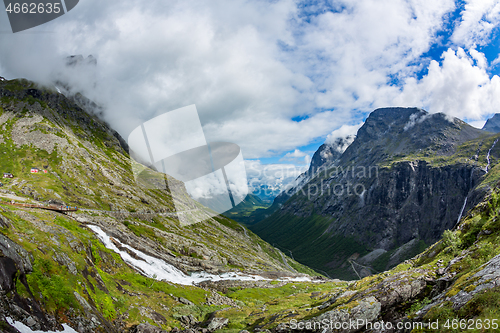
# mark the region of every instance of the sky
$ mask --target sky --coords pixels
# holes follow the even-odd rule
[[[249,178],[254,181],[280,184],[294,178],[307,167],[313,153],[326,140],[333,141],[336,136],[354,134],[372,110],[387,106],[416,106],[431,112],[442,112],[462,119],[479,128],[489,117],[500,110],[500,52],[499,48],[500,0],[359,0],[343,1],[253,0],[152,0],[148,1],[130,0],[115,1],[81,0],[74,9],[57,19],[26,31],[13,34],[5,12],[0,12],[0,75],[9,78],[23,77],[47,84],[62,78],[74,88],[104,106],[104,119],[124,137],[143,122],[168,111],[195,103],[207,141],[226,141],[238,144],[247,162]],[[94,55],[98,65],[91,69],[65,68],[64,63],[67,55]]]

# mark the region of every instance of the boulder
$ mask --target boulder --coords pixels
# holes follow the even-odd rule
[[[133,327],[130,331],[130,333],[166,333],[167,331],[161,329],[148,323],[143,323]]]

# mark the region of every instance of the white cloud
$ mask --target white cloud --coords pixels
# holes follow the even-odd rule
[[[328,12],[310,19],[312,23],[300,25],[301,32],[295,45],[300,62],[296,65],[312,77],[316,77],[315,83],[318,93],[315,94],[315,103],[320,107],[334,107],[345,112],[350,112],[354,109],[368,110],[378,106],[385,106],[391,102],[393,94],[397,94],[397,89],[390,86],[389,75],[405,76],[415,70],[412,63],[427,51],[436,38],[435,32],[442,28],[444,23],[444,15],[454,9],[454,1],[405,1],[393,0],[385,1],[362,0],[354,2],[341,2],[347,8],[339,13]]]
[[[167,111],[196,103],[208,139],[231,141],[241,145],[245,158],[256,158],[292,150],[328,133],[358,116],[350,112],[355,109],[365,112],[376,106],[390,103],[398,90],[388,84],[388,75],[405,75],[409,70],[408,65],[426,51],[435,38],[435,32],[442,27],[444,15],[455,7],[453,1],[404,0],[339,2],[337,7],[346,6],[340,13],[327,12],[305,18],[300,14],[295,0],[266,1],[222,0],[207,1],[153,0],[146,3],[134,0],[125,0],[115,4],[96,0],[85,0],[69,13],[32,31],[55,31],[51,33],[2,35],[0,61],[10,77],[27,77],[47,82],[56,68],[61,71],[61,59],[70,54],[92,54],[98,58],[96,88],[92,83],[92,78],[76,82],[84,76],[72,76],[71,83],[107,106],[106,119],[125,136],[142,121]],[[307,114],[308,119],[298,123],[290,119]]]
[[[462,17],[460,24],[453,33],[452,40],[458,45],[470,48],[476,45],[484,45],[488,43],[491,32],[500,22],[500,0],[467,0],[461,15]]]
[[[262,164],[260,160],[252,160],[250,161],[246,160],[246,169],[249,187],[249,192],[251,192],[259,189],[261,185],[266,185],[271,188],[276,189],[278,193],[286,186],[293,183],[297,177],[307,170],[308,166],[299,166],[292,164]]]
[[[469,121],[468,124],[476,128],[481,129],[483,128],[486,122],[485,120],[480,120],[476,121]]]
[[[26,77],[46,82],[52,78],[52,72],[65,72],[61,65],[65,56],[72,54],[95,55],[98,59],[98,84],[96,90],[88,80],[77,82],[82,76],[69,74],[71,83],[107,106],[106,119],[125,136],[139,123],[161,113],[191,104],[196,104],[203,122],[208,125],[207,136],[211,137],[210,128],[217,128],[216,136],[229,141],[241,142],[243,138],[219,131],[225,129],[224,122],[237,120],[239,128],[247,127],[246,119],[267,115],[277,122],[286,123],[297,114],[296,107],[304,102],[299,99],[300,90],[307,90],[311,80],[301,74],[294,72],[278,60],[276,40],[288,40],[291,34],[286,29],[287,21],[296,9],[294,1],[286,0],[273,3],[262,1],[251,3],[244,1],[193,1],[188,3],[181,1],[170,1],[167,6],[161,1],[148,2],[148,7],[136,1],[124,1],[119,4],[106,4],[93,0],[87,0],[74,9],[76,10],[42,27],[58,31],[54,34],[22,34],[8,35],[0,41],[1,52],[0,62],[8,71],[9,77]],[[271,149],[279,150],[291,148],[268,144],[248,149],[247,155],[256,156],[252,151],[262,154]],[[254,126],[251,137],[257,137],[262,130]],[[315,136],[309,135],[296,140],[306,142]],[[279,131],[283,125],[274,130]]]
[[[494,66],[495,66],[500,63],[500,53],[499,56],[493,61],[492,61],[491,65]]]
[[[293,152],[289,152],[284,155],[279,161],[284,161],[295,162],[295,164],[302,164],[309,165],[311,160],[311,155],[296,148]]]
[[[336,139],[341,138],[345,138],[349,136],[354,136],[356,135],[358,130],[363,124],[364,123],[358,123],[360,124],[352,125],[343,125],[339,128],[330,133],[327,137],[325,141],[325,143],[332,144]]]
[[[32,31],[54,31],[50,33],[2,34],[0,41],[0,68],[6,77],[25,77],[46,82],[58,71],[72,84],[107,107],[105,118],[125,136],[140,123],[164,112],[196,103],[208,141],[230,141],[241,145],[244,158],[259,158],[291,151],[319,137],[334,138],[332,130],[355,129],[341,126],[358,122],[370,111],[379,106],[418,106],[433,112],[441,111],[475,121],[497,111],[499,77],[489,78],[487,58],[470,45],[487,42],[493,27],[498,23],[499,1],[468,0],[459,25],[453,35],[454,43],[465,46],[464,51],[452,45],[439,62],[421,58],[438,39],[437,32],[447,27],[447,17],[455,8],[454,0],[366,0],[329,2],[337,11],[324,10],[322,2],[315,3],[315,14],[304,17],[296,0],[256,1],[234,0],[150,1],[126,0],[116,3],[94,0],[85,0],[69,13]],[[72,54],[95,55],[98,59],[97,71],[70,72],[61,66],[65,57]],[[414,78],[416,72],[428,66],[428,74],[420,80]],[[0,29],[8,30],[5,13],[0,13]],[[306,118],[300,122],[292,121],[297,115]]]
[[[254,114],[247,114],[237,118],[218,123],[213,122],[205,126],[204,128],[208,138],[213,141],[223,140],[229,138],[242,147],[243,154],[245,158],[254,158],[266,156],[271,156],[273,151],[289,151],[306,144],[310,141],[317,137],[326,136],[335,125],[349,120],[348,114],[340,115],[337,112],[329,111],[318,113],[300,122],[293,121],[277,113],[267,111]]]
[[[490,79],[486,66],[475,66],[475,61],[481,63],[483,56],[477,52],[473,52],[469,55],[460,47],[456,52],[450,49],[444,53],[442,64],[432,61],[429,67],[428,74],[419,81],[413,78],[407,79],[402,94],[395,99],[398,105],[409,106],[422,106],[430,112],[443,112],[462,119],[479,120],[488,115],[497,112],[500,101],[500,78],[495,75]]]

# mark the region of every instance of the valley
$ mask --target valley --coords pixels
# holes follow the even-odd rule
[[[279,195],[271,206],[252,196],[233,211],[186,226],[178,221],[168,189],[155,189],[136,183],[126,145],[115,131],[72,98],[22,79],[0,82],[0,157],[0,172],[11,173],[14,178],[4,178],[0,193],[0,331],[12,333],[42,331],[134,333],[287,332],[309,331],[336,332],[335,323],[363,320],[363,326],[342,331],[380,332],[366,325],[382,321],[397,325],[448,319],[485,321],[500,317],[500,202],[497,134],[478,130],[457,119],[447,120],[439,114],[430,115],[418,108],[375,110],[345,150],[335,155],[336,148],[324,146],[319,150],[331,152],[312,164],[318,169],[302,176],[301,186]],[[185,193],[183,214],[205,216],[206,211]],[[39,209],[38,205],[78,207],[74,212]],[[332,192],[339,183],[342,188],[362,189],[358,194]],[[152,180],[170,177],[143,167]],[[458,332],[453,328],[439,327],[442,332]],[[34,207],[8,204],[14,200]],[[168,179],[182,190],[183,183]],[[33,167],[47,172],[31,173]],[[415,331],[430,331],[422,326]]]

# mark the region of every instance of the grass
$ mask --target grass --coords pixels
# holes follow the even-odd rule
[[[332,221],[326,217],[315,215],[308,217],[301,217],[279,213],[273,215],[269,220],[270,222],[264,225],[260,224],[250,227],[253,231],[257,233],[265,240],[272,242],[272,244],[286,253],[292,252],[294,257],[297,261],[314,269],[322,270],[326,270],[327,273],[339,278],[350,279],[354,278],[354,273],[343,268],[333,269],[324,268],[331,262],[337,260],[344,256],[348,257],[357,252],[361,257],[369,252],[367,248],[353,237],[333,236],[323,233]],[[311,248],[315,249],[311,253]]]
[[[227,217],[235,220],[241,223],[246,223],[249,219],[252,214],[257,210],[262,210],[266,209],[270,207],[271,203],[265,202],[257,196],[250,194],[248,194],[242,202],[232,209],[222,214]]]
[[[291,313],[299,317],[311,314],[311,308],[321,302],[321,297],[328,297],[331,291],[337,288],[345,287],[347,283],[328,283],[322,284],[300,283],[290,283],[280,287],[267,289],[259,288],[251,288],[230,290],[226,295],[231,298],[241,302],[246,306],[239,309],[233,308],[223,312],[231,318],[229,329],[239,330],[244,329],[249,330],[254,328],[261,322],[269,322],[270,319],[279,316],[265,328],[270,328],[275,326],[280,322],[285,321]],[[319,313],[316,308],[312,313]],[[312,294],[318,294],[314,298]]]
[[[492,323],[495,318],[497,325],[500,317],[500,287],[496,287],[475,295],[467,304],[457,311],[452,308],[450,302],[444,303],[443,306],[432,308],[426,316],[425,321],[433,322],[440,321],[440,331],[443,332],[497,332],[498,328],[494,329]],[[429,332],[429,330],[418,330],[415,332]]]
[[[471,140],[464,143],[457,147],[455,153],[449,156],[438,155],[434,150],[422,151],[418,153],[409,154],[395,155],[381,164],[381,167],[389,167],[397,163],[408,161],[426,161],[435,167],[448,165],[463,164],[468,164],[482,167],[486,167],[486,156],[488,151],[492,146],[495,140],[499,138],[500,134],[492,135],[486,134],[476,139]],[[493,166],[495,163],[495,158],[491,156]],[[499,147],[495,146],[494,152],[498,151]],[[474,158],[477,153],[477,162]]]

